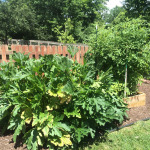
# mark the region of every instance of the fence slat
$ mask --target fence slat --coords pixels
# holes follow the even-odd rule
[[[78,46],[78,52],[76,54],[76,59],[79,64],[80,62],[80,46]]]
[[[51,46],[47,46],[47,55],[52,55],[52,47]]]
[[[67,53],[67,46],[63,46],[63,56],[66,57]]]
[[[2,61],[5,61],[6,63],[6,51],[8,50],[8,46],[4,45],[2,45]]]
[[[34,49],[33,45],[29,45],[29,58],[33,58],[34,53]]]
[[[35,58],[38,59],[39,59],[39,54],[41,54],[40,51],[40,47],[41,46],[37,45],[35,47]]]
[[[29,53],[29,49],[28,45],[23,45],[22,47],[22,51],[25,55]]]
[[[43,46],[42,44],[41,49],[41,54],[43,57],[46,53],[46,46]]]
[[[58,54],[62,55],[62,46],[58,46]]]
[[[56,49],[57,47],[53,45],[52,48],[52,53],[53,55],[57,54]]]
[[[11,50],[14,51],[15,51],[15,49],[16,45],[11,45]]]
[[[88,50],[88,46],[85,46],[85,54]]]

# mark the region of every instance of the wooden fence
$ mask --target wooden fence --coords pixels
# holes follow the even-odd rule
[[[10,49],[9,47],[8,49],[8,45],[0,45],[0,63],[4,61],[7,62],[9,62],[9,55],[13,54],[14,50],[16,52],[20,52],[25,54],[29,54],[30,59],[31,58],[35,58],[38,59],[39,57],[39,56],[59,54],[59,55],[71,58],[74,60],[76,60],[80,63],[83,64],[84,55],[87,51],[88,50],[88,46],[76,46],[79,50],[74,57],[73,59],[71,56],[68,52],[67,49],[69,48],[66,46],[57,46],[55,45],[51,46],[47,46],[31,45],[11,45]]]

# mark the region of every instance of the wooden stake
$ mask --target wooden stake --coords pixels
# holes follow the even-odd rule
[[[126,63],[125,70],[125,86],[124,93],[124,97],[128,96],[126,94],[127,82],[127,65]]]

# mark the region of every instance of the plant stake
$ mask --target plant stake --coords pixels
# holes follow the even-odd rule
[[[97,60],[96,51],[94,51],[95,59],[95,68],[96,70]],[[96,49],[97,47],[97,24],[96,26]],[[98,71],[96,71],[95,77],[95,81],[97,79]]]
[[[124,96],[124,97],[128,96],[126,94],[127,82],[127,62],[128,62],[126,58],[125,72],[125,83]],[[126,50],[126,54],[127,56],[127,52]]]

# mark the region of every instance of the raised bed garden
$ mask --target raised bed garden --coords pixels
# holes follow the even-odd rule
[[[139,92],[137,95],[131,96],[124,99],[127,104],[128,104],[128,108],[136,107],[143,106],[146,104],[146,94],[142,92]]]

